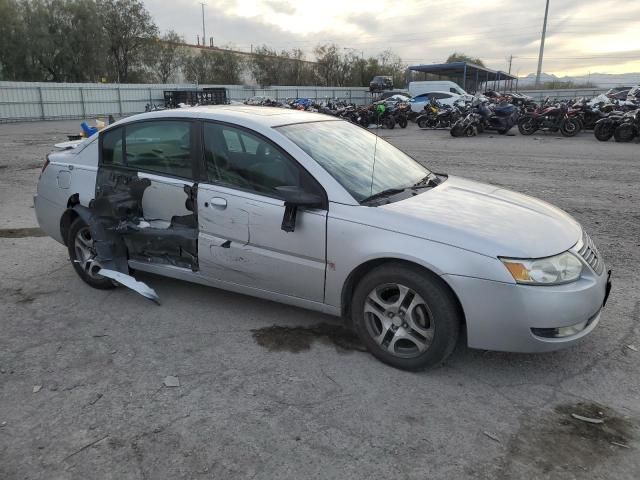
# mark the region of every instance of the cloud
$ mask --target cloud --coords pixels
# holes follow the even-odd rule
[[[290,0],[207,0],[205,15],[207,36],[213,36],[215,45],[232,44],[243,50],[248,50],[253,46],[265,44],[278,50],[300,48],[311,58],[313,49],[317,44],[333,42],[343,47],[364,51],[365,56],[374,55],[390,48],[409,64],[441,62],[455,50],[482,59],[492,68],[505,70],[507,57],[514,55],[512,71],[522,75],[535,72],[544,10],[544,1],[498,0],[458,0],[457,8],[451,8],[450,0],[404,0],[400,3],[387,0]],[[561,75],[570,72],[589,72],[594,67],[619,72],[622,67],[640,70],[640,59],[627,58],[640,48],[640,4],[626,0],[565,0],[561,2],[551,2],[545,50],[544,71]],[[192,44],[202,31],[201,7],[198,0],[146,0],[145,4],[161,30],[174,29]]]
[[[265,0],[264,4],[273,10],[274,12],[289,15],[294,15],[296,12],[296,8],[288,2],[284,0]]]

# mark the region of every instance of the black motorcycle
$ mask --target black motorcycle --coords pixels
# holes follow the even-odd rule
[[[496,131],[500,134],[506,134],[511,128],[517,124],[520,113],[518,108],[511,104],[504,102],[500,104],[490,105],[485,101],[475,97],[470,113],[462,119],[456,122],[452,127],[450,132],[452,136],[456,137],[461,136],[474,136],[486,130],[492,130]]]
[[[620,125],[625,114],[620,111],[613,111],[604,118],[597,121],[594,128],[594,135],[597,140],[605,142],[612,138],[618,126]]]
[[[479,113],[483,116],[485,130],[494,130],[503,135],[507,133],[510,129],[516,125],[520,116],[519,109],[510,103],[503,102],[499,104],[489,105],[483,102],[479,107]]]
[[[640,109],[634,111],[630,111],[624,114],[619,125],[616,128],[614,132],[614,138],[616,142],[631,142],[635,137],[640,135]]]

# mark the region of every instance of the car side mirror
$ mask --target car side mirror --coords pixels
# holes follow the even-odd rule
[[[275,189],[281,195],[285,203],[285,210],[281,226],[281,229],[286,232],[293,232],[295,228],[298,207],[318,208],[322,206],[322,197],[317,194],[308,192],[297,186],[281,186]]]

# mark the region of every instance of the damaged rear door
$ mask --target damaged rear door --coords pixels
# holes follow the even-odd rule
[[[318,302],[323,302],[326,262],[326,221],[327,215],[326,194],[320,185],[298,162],[269,140],[253,131],[233,125],[208,121],[203,123],[202,139],[204,154],[205,171],[198,189],[199,250],[201,274],[213,279]],[[294,213],[294,229],[284,227],[285,203],[278,187],[291,187],[323,198],[323,205],[316,208],[300,208]]]
[[[183,268],[198,271],[197,239],[198,235],[197,208],[197,184],[193,183],[197,176],[200,156],[196,122],[189,119],[166,119],[162,118],[129,123],[105,131],[100,137],[100,158],[96,183],[96,193],[91,208],[106,229],[117,234],[127,247],[128,259]]]

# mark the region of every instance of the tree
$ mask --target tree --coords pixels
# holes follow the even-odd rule
[[[4,78],[19,80],[42,80],[78,82],[94,80],[103,73],[103,56],[100,50],[100,26],[97,19],[95,2],[91,0],[35,0],[18,2],[9,0],[0,0],[0,18],[10,18],[11,22],[0,22],[0,62]]]
[[[254,48],[253,55],[249,63],[249,68],[258,84],[262,86],[281,85],[284,78],[284,73],[285,60],[279,56],[276,50],[271,49],[265,45]]]
[[[0,0],[0,19],[7,19],[0,22],[0,79],[7,80],[29,80],[33,78],[33,71],[30,64],[27,52],[25,39],[25,25],[24,21],[23,10],[16,0]]]
[[[283,50],[279,52],[264,45],[255,49],[251,58],[248,63],[249,69],[260,86],[281,85],[312,85],[317,83],[317,76],[314,64],[305,60],[304,55],[301,49]]]
[[[185,53],[182,45],[185,41],[174,31],[170,31],[159,38],[155,38],[148,43],[145,55],[145,63],[151,70],[151,76],[156,79],[161,83],[167,83],[170,78],[182,65],[185,59]]]
[[[229,51],[207,50],[201,50],[198,56],[187,57],[184,61],[184,66],[183,70],[187,80],[193,83],[204,84],[236,84],[240,83],[240,77],[244,63],[239,55]]]
[[[96,5],[92,0],[33,0],[23,3],[25,30],[29,33],[28,54],[41,71],[40,76],[47,80],[61,82],[80,82],[94,80],[102,72],[102,56],[100,50],[100,26],[97,20]]]
[[[454,52],[447,58],[445,63],[464,62],[471,63],[485,68],[484,62],[479,58],[474,58],[470,56],[463,54],[465,53]]]
[[[101,0],[98,4],[99,14],[106,40],[111,65],[117,82],[122,83],[127,81],[131,69],[142,63],[142,57],[147,43],[157,37],[158,30],[149,13],[140,0]]]
[[[351,52],[348,54],[342,54],[340,48],[334,44],[318,45],[314,50],[317,60],[318,68],[320,76],[325,86],[345,86],[349,78],[351,78],[355,55]]]

